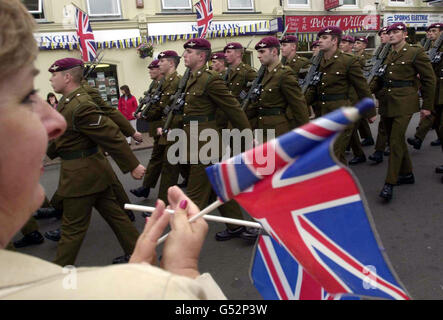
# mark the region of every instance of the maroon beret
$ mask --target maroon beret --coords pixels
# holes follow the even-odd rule
[[[157,58],[159,59],[164,58],[175,57],[179,57],[176,51],[170,50],[166,50],[168,51],[164,51],[159,54]]]
[[[154,60],[149,64],[148,69],[159,68],[159,60]]]
[[[235,42],[231,42],[229,43],[224,47],[223,52],[226,52],[227,49],[243,49],[243,47],[241,43]]]
[[[280,43],[278,39],[277,38],[272,36],[267,36],[269,37],[265,37],[258,42],[255,46],[256,51],[257,50],[265,48],[280,47]]]
[[[427,27],[426,31],[428,31],[432,28],[439,28],[441,31],[443,28],[443,24],[441,23],[436,23],[432,24],[428,27]]]
[[[397,30],[401,30],[407,32],[407,28],[405,24],[401,22],[397,22],[399,23],[395,23],[389,26],[388,27],[386,31],[388,34],[390,31]]]
[[[388,27],[386,26],[382,28],[378,31],[378,32],[379,37],[382,33],[387,31]]]
[[[211,43],[207,40],[203,38],[194,38],[196,39],[191,39],[187,41],[184,45],[184,48],[199,49],[207,50],[211,49]]]
[[[316,41],[312,42],[311,48],[319,46],[319,42],[317,39]]]
[[[297,36],[293,35],[286,35],[288,36],[284,36],[280,41],[280,43],[298,43],[298,39]]]
[[[355,41],[354,37],[349,35],[346,35],[342,37],[341,41],[345,41],[350,43],[354,43]]]
[[[216,52],[218,53],[214,53],[211,57],[211,60],[218,59],[226,59],[226,57],[224,53],[222,52]]]
[[[356,36],[355,41],[365,42],[364,43],[368,44],[368,39],[366,37],[362,36],[358,37],[357,38]]]
[[[50,73],[57,72],[67,70],[78,66],[82,66],[83,68],[83,61],[78,59],[72,58],[66,58],[55,61],[48,70]]]
[[[327,27],[322,29],[318,32],[317,37],[321,37],[320,36],[325,34],[328,35],[342,35],[342,31],[339,27],[333,26],[329,26]]]

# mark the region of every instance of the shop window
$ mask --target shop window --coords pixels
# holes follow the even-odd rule
[[[228,0],[228,10],[254,10],[254,1],[252,0]]]
[[[29,13],[38,21],[45,21],[45,19],[43,7],[43,0],[22,0],[22,2],[28,10]]]
[[[411,5],[411,0],[389,0],[389,5],[392,6],[406,6]]]
[[[289,8],[305,8],[310,7],[310,0],[287,0],[288,9]]]
[[[89,15],[92,19],[115,18],[121,18],[121,13],[120,0],[87,0],[87,6]]]
[[[245,51],[242,58],[242,62],[251,66],[252,66],[252,51]]]
[[[357,4],[357,0],[342,0],[344,6],[356,6]]]
[[[102,97],[107,103],[113,107],[118,108],[119,89],[117,73],[117,69],[116,65],[106,64],[99,64],[89,75],[87,79],[88,84],[92,87],[97,89]]]
[[[183,11],[184,10],[188,11],[192,10],[192,4],[191,0],[162,0],[162,9],[165,10],[179,10]]]

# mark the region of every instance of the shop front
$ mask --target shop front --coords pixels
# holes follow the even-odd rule
[[[196,22],[158,22],[147,24],[147,36],[141,36],[140,29],[126,29],[94,30],[94,35],[99,52],[103,57],[96,69],[88,76],[88,82],[97,88],[104,98],[113,106],[117,106],[119,94],[119,87],[126,84],[137,98],[141,97],[151,82],[147,67],[152,60],[163,50],[175,50],[181,55],[183,51],[183,44],[189,39],[197,37]],[[283,23],[281,18],[272,20],[218,21],[213,23],[207,35],[207,39],[211,42],[213,52],[220,51],[225,47],[226,43],[234,41],[242,43],[247,48],[244,61],[257,68],[259,64],[254,48],[260,37],[283,31]],[[35,37],[40,49],[36,65],[41,71],[36,80],[36,86],[44,96],[52,90],[49,81],[50,73],[46,72],[51,64],[56,60],[67,57],[81,58],[78,43],[78,38],[75,31],[66,31],[64,32],[54,32],[36,33]],[[144,43],[154,46],[150,56],[141,57],[137,48]],[[185,69],[184,63],[179,63],[178,72],[183,73]]]
[[[339,26],[345,34],[356,35],[363,35],[369,37],[369,42],[368,49],[375,47],[375,41],[374,37],[380,28],[380,15],[331,15],[291,15],[285,17],[285,24],[288,25],[288,33],[296,34],[300,40],[299,49],[302,52],[311,50],[311,43],[317,39],[317,33],[322,29],[328,26]]]

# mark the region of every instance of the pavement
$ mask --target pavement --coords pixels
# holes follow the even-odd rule
[[[415,185],[402,185],[394,188],[394,198],[390,204],[383,203],[378,195],[383,185],[387,167],[387,157],[380,165],[372,165],[370,161],[351,167],[363,190],[375,224],[383,249],[404,286],[414,299],[443,299],[443,200],[442,196],[443,185],[440,181],[440,175],[435,174],[435,167],[443,163],[443,155],[440,147],[432,147],[428,144],[437,137],[433,131],[427,135],[421,150],[409,149],[413,164],[416,181]],[[241,239],[234,239],[224,242],[218,242],[214,240],[215,233],[224,229],[224,224],[209,222],[209,231],[201,253],[200,266],[201,272],[210,272],[229,299],[262,299],[250,280],[249,273],[254,246]],[[115,257],[124,254],[110,228],[94,209],[92,216],[91,223],[76,262],[76,266],[107,266]],[[140,181],[133,180],[128,174],[123,175],[113,161],[110,161],[126,190],[132,203],[151,206],[155,204],[158,186],[152,191],[148,199],[135,198],[128,190],[142,185]],[[17,250],[51,261],[55,258],[56,243],[47,240],[43,244]],[[59,164],[46,167],[41,182],[49,196],[53,194],[57,186],[59,174]],[[61,222],[53,220],[39,220],[40,231],[43,232],[57,228]],[[146,164],[152,152],[151,148],[140,148],[134,152],[142,164]],[[419,119],[416,113],[408,127],[407,137],[413,136]],[[137,212],[135,225],[140,232],[144,228],[144,219]],[[373,147],[363,147],[367,157],[373,152]],[[375,138],[377,124],[370,125]],[[13,239],[19,239],[20,234]],[[348,155],[349,160],[353,155]]]

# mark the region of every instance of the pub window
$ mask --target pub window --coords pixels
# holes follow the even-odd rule
[[[121,13],[120,0],[87,0],[87,5],[89,16],[92,18],[121,18]]]
[[[228,0],[228,10],[254,10],[254,5],[253,0]]]
[[[192,10],[192,4],[191,0],[162,0],[162,9],[165,10]]]
[[[38,21],[44,21],[45,19],[43,7],[43,0],[22,0],[22,2],[25,6],[30,14]]]
[[[310,1],[308,0],[288,0],[288,8],[298,8],[302,7],[303,8],[309,7],[310,3]]]

